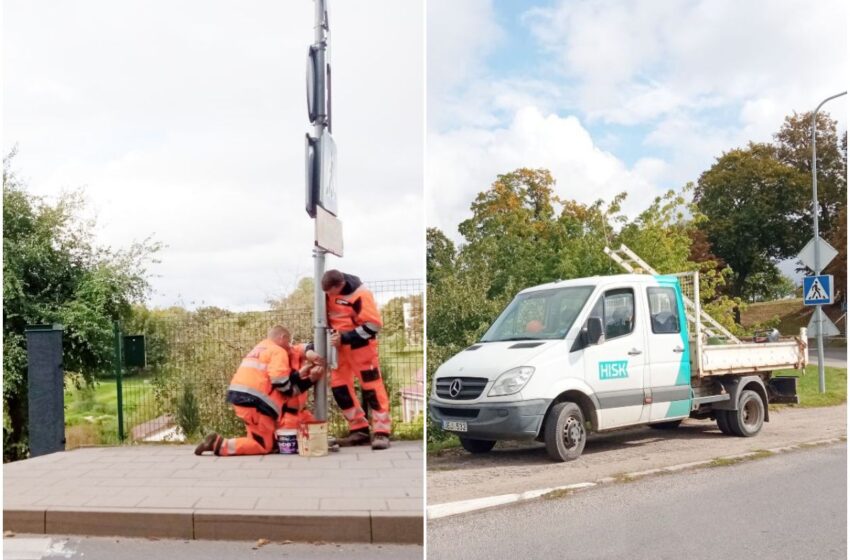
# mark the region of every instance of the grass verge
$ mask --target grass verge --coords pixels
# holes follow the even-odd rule
[[[797,370],[786,370],[774,372],[775,375],[791,376],[798,377],[798,393],[800,401],[799,407],[807,408],[834,406],[847,402],[847,370],[842,368],[825,367],[826,393],[820,393],[819,388],[818,368],[816,364],[807,366],[804,374]],[[772,407],[780,407],[788,405],[772,405]]]

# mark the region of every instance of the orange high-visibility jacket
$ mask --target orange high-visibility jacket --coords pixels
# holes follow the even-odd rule
[[[243,359],[228,387],[227,402],[236,405],[256,408],[261,413],[276,419],[281,415],[281,398],[274,394],[274,388],[271,379],[289,375],[290,370],[288,356],[285,350],[270,339],[264,339],[253,348]]]
[[[276,420],[281,414],[282,398],[275,391],[287,396],[298,394],[308,389],[312,384],[309,379],[301,379],[297,371],[291,369],[287,352],[270,339],[264,339],[253,348],[243,359],[228,388],[227,402],[236,405],[256,408],[261,413]]]
[[[376,337],[382,327],[382,320],[372,293],[364,286],[358,277],[352,275],[344,274],[345,284],[341,293],[335,296],[326,296],[328,319],[330,327],[340,333],[341,343],[354,349],[366,346],[370,340]]]

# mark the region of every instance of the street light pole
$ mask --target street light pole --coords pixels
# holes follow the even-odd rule
[[[821,107],[830,100],[847,94],[846,90],[823,100],[814,111],[812,118],[812,185],[813,199],[812,206],[813,210],[814,238],[815,245],[814,252],[815,275],[819,275],[821,271],[819,230],[819,205],[817,197],[817,177],[816,142],[817,114]],[[816,316],[816,324],[818,325],[817,340],[819,384],[819,392],[826,393],[825,379],[823,336],[823,314],[822,305],[817,305],[815,310]]]

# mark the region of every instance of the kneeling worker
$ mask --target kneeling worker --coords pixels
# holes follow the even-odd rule
[[[313,343],[305,343],[293,344],[287,339],[285,348],[287,352],[291,369],[300,372],[300,377],[304,378],[312,372],[315,367],[324,368],[327,362],[314,351]],[[293,396],[286,398],[283,404],[283,414],[277,426],[286,429],[296,429],[303,423],[317,421],[310,410],[306,407],[309,395],[307,390]]]
[[[332,394],[349,424],[349,436],[336,441],[342,446],[366,445],[370,443],[369,424],[354,389],[354,378],[359,378],[363,399],[369,407],[372,424],[371,447],[376,450],[388,448],[391,428],[390,404],[380,371],[377,336],[382,326],[382,320],[372,293],[363,285],[359,278],[336,270],[328,270],[322,278],[322,288],[326,295],[326,302],[329,326],[336,331],[331,342],[338,347],[338,368],[332,372],[331,381]]]
[[[324,369],[312,367],[311,362],[304,366],[304,373],[291,369],[285,348],[289,342],[290,334],[283,326],[274,326],[269,330],[267,338],[256,345],[243,359],[228,388],[227,401],[232,404],[236,414],[245,424],[247,433],[245,437],[227,439],[215,433],[209,435],[194,449],[197,456],[208,450],[220,456],[268,454],[275,447],[275,428],[282,415],[282,408],[285,401],[306,391],[324,374]]]

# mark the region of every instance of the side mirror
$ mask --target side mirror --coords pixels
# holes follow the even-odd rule
[[[585,336],[588,345],[600,344],[603,340],[603,328],[602,319],[598,317],[589,317],[583,330],[583,336]]]

